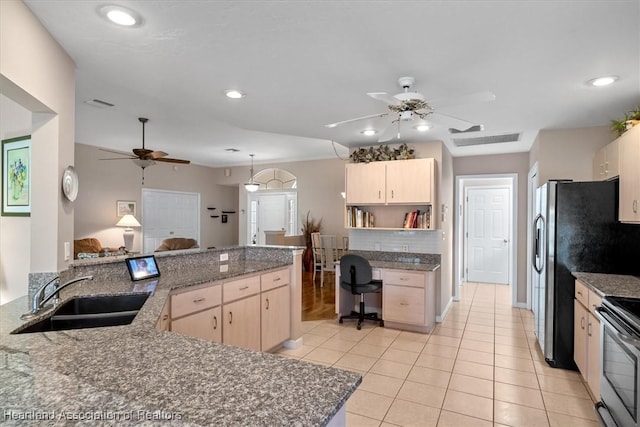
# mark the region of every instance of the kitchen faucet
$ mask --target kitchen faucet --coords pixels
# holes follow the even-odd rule
[[[53,298],[54,307],[57,304],[59,299],[58,295],[61,290],[74,283],[86,280],[92,280],[94,276],[90,275],[73,279],[59,286],[59,276],[57,276],[37,290],[33,297],[31,311],[22,315],[20,319],[25,320],[33,318],[42,310],[47,302]],[[45,290],[49,285],[53,285],[54,289],[49,295],[45,297]]]

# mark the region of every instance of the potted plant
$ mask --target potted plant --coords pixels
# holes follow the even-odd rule
[[[640,123],[640,105],[636,109],[625,113],[624,118],[620,120],[611,120],[610,124],[610,128],[620,136],[625,132],[634,126]]]
[[[312,271],[313,267],[313,262],[312,239],[311,234],[316,232],[320,232],[322,220],[322,218],[316,222],[310,215],[310,211],[308,211],[305,219],[302,226],[302,230],[305,240],[306,247],[303,253],[303,266],[306,271]]]

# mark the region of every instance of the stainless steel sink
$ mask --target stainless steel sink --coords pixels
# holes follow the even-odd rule
[[[130,324],[133,320],[150,294],[137,294],[105,296],[76,297],[67,301],[59,306],[50,316],[24,328],[19,328],[11,333],[15,334],[89,328],[123,325]]]

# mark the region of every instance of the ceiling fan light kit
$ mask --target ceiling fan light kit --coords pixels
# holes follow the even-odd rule
[[[612,75],[610,76],[604,76],[591,79],[586,83],[590,86],[597,87],[604,87],[612,84],[616,82],[619,78],[618,76]]]
[[[403,92],[393,95],[383,92],[373,92],[367,93],[368,96],[387,104],[388,112],[371,115],[324,125],[330,129],[344,124],[367,119],[391,115],[392,121],[382,133],[377,142],[385,142],[394,138],[399,140],[401,136],[401,123],[413,121],[418,118],[423,120],[428,116],[433,115],[431,121],[436,122],[435,116],[439,116],[443,120],[455,123],[455,127],[468,126],[475,126],[472,122],[442,113],[436,112],[431,103],[426,101],[424,95],[410,90],[415,82],[415,77],[405,76],[398,79],[399,86],[403,88]],[[489,92],[480,92],[455,99],[456,103],[483,102],[495,100],[495,95]],[[432,128],[432,124],[416,124],[413,128],[423,133]],[[367,136],[371,136],[362,131],[361,133]],[[441,105],[452,105],[445,102]]]

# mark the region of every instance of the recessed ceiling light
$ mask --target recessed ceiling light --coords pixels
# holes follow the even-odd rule
[[[142,25],[142,18],[139,14],[132,10],[121,6],[112,5],[108,5],[100,8],[99,13],[104,17],[110,21],[118,25],[130,27]]]
[[[601,77],[595,78],[588,81],[587,84],[591,86],[600,87],[607,86],[612,84],[618,80],[620,78],[617,76],[603,76]]]
[[[420,132],[425,132],[431,129],[432,129],[432,125],[428,124],[420,124],[413,127]]]
[[[228,90],[227,90],[224,92],[227,97],[230,98],[235,99],[239,99],[245,97],[246,95],[242,92],[238,90],[232,89]]]
[[[373,129],[366,129],[360,132],[366,136],[372,136],[376,134],[377,134],[377,130]]]

